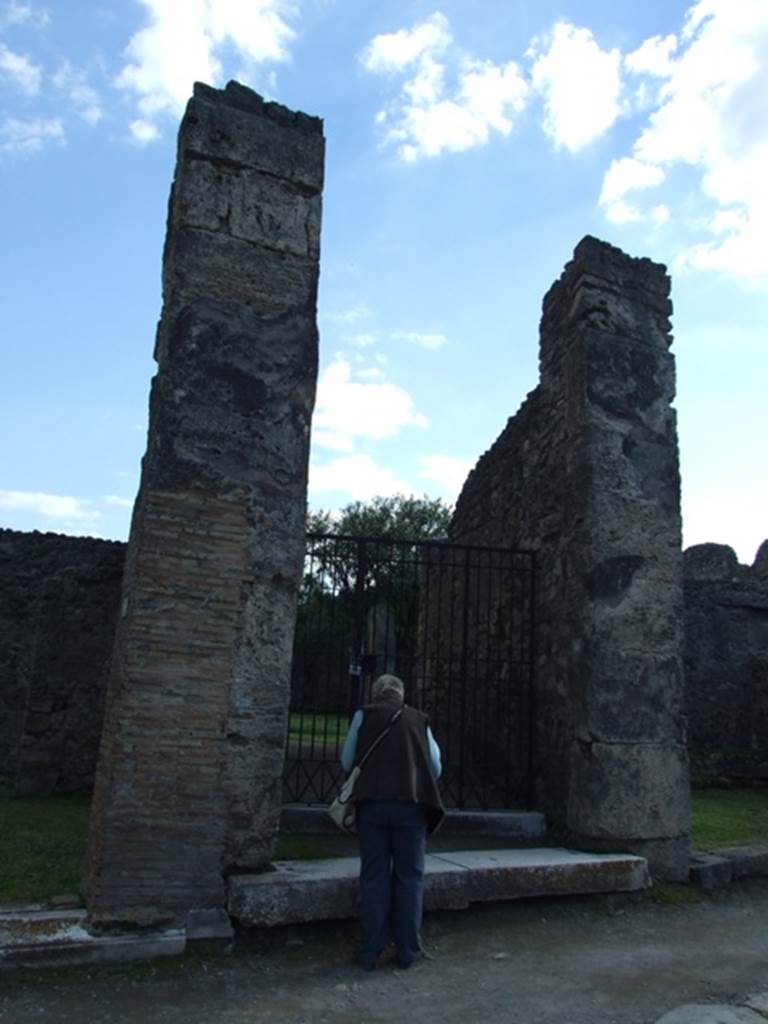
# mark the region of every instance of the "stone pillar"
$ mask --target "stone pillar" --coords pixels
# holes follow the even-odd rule
[[[682,663],[682,568],[678,457],[674,397],[674,361],[670,351],[670,283],[663,266],[631,256],[588,236],[544,299],[541,327],[540,382],[471,473],[458,500],[450,535],[463,543],[515,546],[536,551],[536,606],[533,752],[535,795],[553,830],[570,842],[597,849],[631,850],[646,855],[657,878],[688,878],[689,798]]]
[[[675,393],[674,361],[670,351],[670,282],[663,266],[630,256],[588,237],[575,249],[574,259],[544,302],[541,345],[542,385],[562,394],[569,447],[562,468],[568,501],[568,545],[563,551],[563,632],[556,671],[569,707],[568,789],[565,821],[568,831],[594,847],[624,847],[647,855],[658,877],[687,878],[690,797],[684,709],[681,521],[675,411],[670,407]]]
[[[234,869],[263,867],[269,860],[279,818],[295,608],[303,558],[308,450],[317,371],[316,303],[324,148],[321,121],[267,102],[235,82],[222,91],[197,84],[181,125],[163,263],[163,306],[155,351],[158,369],[152,385],[148,445],[132,524],[95,789],[87,870],[87,900],[94,922],[176,919],[189,909],[223,906],[225,874]]]

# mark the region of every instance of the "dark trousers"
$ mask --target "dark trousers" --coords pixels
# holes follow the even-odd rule
[[[391,922],[399,961],[404,964],[411,963],[421,951],[419,934],[422,916],[426,838],[426,823],[423,806],[409,801],[385,800],[364,800],[357,805],[357,824],[361,858],[360,885],[362,940],[360,959],[363,964],[372,964],[387,944]]]

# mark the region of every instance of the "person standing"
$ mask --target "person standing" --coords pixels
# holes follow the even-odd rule
[[[341,754],[342,767],[349,773],[385,729],[390,729],[366,761],[354,791],[360,852],[360,888],[362,941],[357,959],[364,969],[372,970],[386,945],[391,925],[399,967],[406,968],[423,955],[420,938],[423,902],[426,835],[436,829],[445,815],[436,779],[441,775],[441,755],[425,714],[404,704],[404,684],[398,677],[388,674],[380,676],[372,687],[372,702],[355,712]]]

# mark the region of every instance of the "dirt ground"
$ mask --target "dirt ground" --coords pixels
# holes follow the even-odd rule
[[[475,1024],[648,1024],[683,1002],[729,1002],[768,985],[768,881],[752,881],[706,897],[693,888],[665,889],[653,895],[542,900],[476,906],[467,911],[433,913],[425,919],[423,939],[433,958],[403,972],[386,963],[371,974],[360,971],[353,963],[357,927],[352,922],[285,928],[239,936],[232,948],[200,946],[181,958],[131,967],[0,974],[0,1020],[5,1024],[114,1024],[241,1024],[264,1021],[279,1024]]]

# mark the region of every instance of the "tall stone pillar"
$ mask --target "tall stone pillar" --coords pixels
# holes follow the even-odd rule
[[[295,608],[303,558],[308,450],[317,371],[316,304],[324,146],[321,121],[267,102],[235,82],[222,91],[197,84],[180,128],[163,263],[163,305],[155,352],[158,368],[151,390],[149,437],[132,525],[93,804],[86,885],[93,920],[142,921],[180,917],[187,909],[223,906],[225,874],[232,870],[266,865],[279,819]]]
[[[543,301],[539,383],[471,473],[456,505],[450,535],[463,543],[511,545],[536,551],[533,770],[537,801],[553,829],[570,842],[595,849],[630,850],[646,855],[656,878],[681,879],[688,876],[689,795],[682,662],[682,565],[677,436],[674,408],[675,372],[671,351],[669,281],[664,266],[631,256],[587,236]],[[509,619],[513,603],[508,594],[499,607]]]
[[[561,626],[553,668],[557,687],[566,697],[568,728],[566,803],[562,810],[567,830],[593,848],[628,848],[647,855],[657,877],[687,878],[690,799],[684,711],[681,519],[676,424],[674,359],[670,352],[670,282],[663,266],[630,256],[588,237],[575,249],[574,258],[544,301],[541,334],[542,388],[561,397],[567,447],[560,468],[569,507],[565,518],[567,543],[561,550]]]

